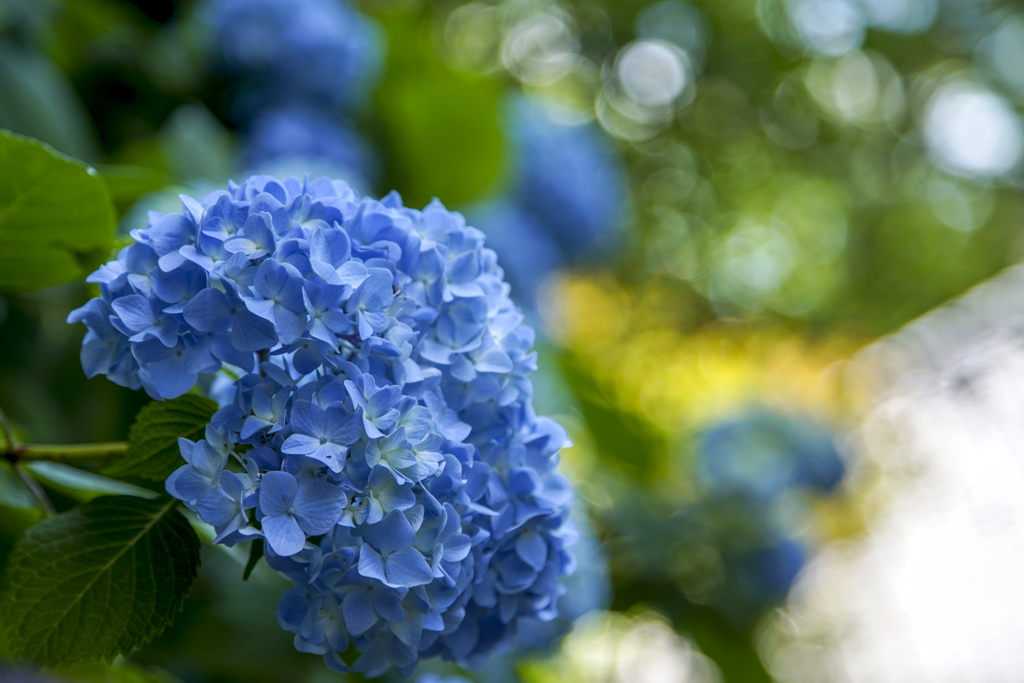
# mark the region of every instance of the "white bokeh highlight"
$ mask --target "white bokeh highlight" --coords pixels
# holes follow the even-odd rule
[[[930,100],[925,110],[924,135],[929,152],[938,164],[948,170],[959,175],[989,177],[1004,175],[1016,167],[1024,150],[1024,135],[1018,115],[1003,98],[977,84],[966,81],[955,81],[940,87]]]

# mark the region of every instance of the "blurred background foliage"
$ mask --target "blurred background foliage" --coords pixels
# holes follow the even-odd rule
[[[449,0],[234,2],[230,0],[5,0],[0,3],[0,127],[38,139],[97,168],[119,213],[122,235],[145,224],[146,210],[176,211],[178,192],[201,193],[252,172],[331,174],[374,196],[395,188],[415,207],[437,196],[486,231],[538,333],[541,362],[534,403],[566,424],[577,445],[563,456],[579,496],[581,569],[570,585],[563,622],[530,633],[512,654],[471,675],[480,681],[771,681],[757,650],[766,619],[816,548],[859,533],[870,514],[871,476],[844,435],[864,402],[864,389],[841,370],[855,351],[1021,259],[1022,241],[1024,14],[1014,2],[963,0],[512,0],[460,3]],[[43,674],[9,670],[10,680],[324,681],[341,678],[294,650],[273,616],[283,580],[261,565],[246,584],[239,581],[245,557],[205,546],[200,581],[174,627],[127,663]],[[77,360],[81,331],[65,324],[66,313],[86,300],[89,287],[80,281],[0,299],[0,402],[26,440],[58,443],[122,439],[145,398],[101,379],[85,380]],[[43,511],[11,467],[0,461],[0,559]],[[61,510],[95,491],[81,472],[34,472]]]

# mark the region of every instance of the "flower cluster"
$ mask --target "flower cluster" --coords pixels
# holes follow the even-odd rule
[[[745,623],[768,607],[783,600],[808,557],[809,549],[791,530],[794,520],[808,518],[809,512],[800,508],[799,497],[788,496],[785,519],[778,514],[779,501],[790,492],[829,494],[840,485],[846,469],[834,445],[832,434],[815,424],[763,409],[755,409],[736,417],[711,426],[698,434],[696,479],[706,495],[695,515],[702,527],[713,530],[718,537],[724,573],[719,591],[711,601],[729,618],[739,624]]]
[[[512,195],[518,204],[534,214],[547,226],[565,254],[569,257],[611,237],[610,232],[620,221],[625,192],[621,166],[607,138],[593,124],[568,125],[555,119],[543,104],[524,98],[513,101],[506,126],[512,140],[514,160]]]
[[[697,478],[704,488],[715,496],[739,496],[760,501],[771,501],[790,489],[808,489],[826,493],[835,489],[843,478],[845,467],[835,447],[830,433],[813,424],[796,420],[767,410],[757,409],[734,419],[716,424],[699,435]]]
[[[212,27],[214,51],[231,83],[232,115],[243,131],[245,166],[255,172],[288,175],[293,172],[311,172],[344,178],[359,188],[373,179],[377,159],[369,146],[350,123],[378,81],[383,53],[383,32],[378,25],[344,0],[206,0],[203,11]]]
[[[406,208],[394,192],[380,201],[359,197],[342,181],[256,177],[196,201],[183,195],[183,213],[151,214],[148,227],[131,232],[136,242],[90,277],[103,294],[69,316],[88,327],[81,358],[88,375],[104,374],[125,387],[143,387],[155,398],[175,398],[222,368],[209,387],[223,402],[201,441],[180,443],[185,464],[167,480],[166,489],[216,529],[219,544],[263,538],[267,561],[296,584],[282,598],[277,617],[301,651],[321,654],[332,669],[347,670],[341,655],[351,643],[360,654],[352,668],[376,676],[393,666],[409,672],[421,657],[440,656],[471,666],[512,645],[520,619],[556,618],[561,577],[575,568],[567,548],[577,537],[569,513],[573,493],[557,469],[559,449],[568,442],[564,429],[531,409],[534,335],[511,300],[494,252],[483,247],[484,236],[435,200],[422,211]]]
[[[489,242],[499,255],[511,281],[518,291],[528,293],[524,300],[533,300],[537,283],[557,266],[578,261],[601,246],[606,246],[616,239],[615,229],[620,223],[625,196],[624,178],[620,163],[607,139],[591,124],[568,125],[553,117],[545,104],[520,96],[509,102],[503,121],[505,136],[510,142],[511,163],[508,193],[472,211],[473,220],[487,233]]]
[[[245,79],[250,89],[262,96],[280,101],[318,101],[330,106],[349,108],[362,102],[378,76],[382,59],[380,28],[343,0],[209,0],[203,11],[214,30],[217,52],[231,75]]]

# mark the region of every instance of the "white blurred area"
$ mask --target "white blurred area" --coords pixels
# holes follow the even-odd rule
[[[775,678],[784,682],[991,683],[1024,681],[1024,296],[1024,267],[1017,266],[976,289],[954,304],[938,310],[864,350],[853,362],[852,373],[881,379],[878,399],[853,435],[861,457],[860,475],[872,480],[868,530],[861,539],[825,549],[805,570],[791,594],[787,608],[776,613],[762,629],[758,650]]]
[[[592,611],[580,619],[563,643],[561,655],[550,662],[544,672],[543,680],[564,683],[722,683],[722,678],[716,666],[687,639],[675,633],[663,619],[653,613],[630,616],[614,612]]]
[[[940,87],[929,103],[925,113],[924,136],[930,152],[939,165],[958,175],[997,176],[1009,172],[1017,165],[1024,150],[1024,135],[1019,118],[1006,100],[981,86],[967,81],[955,81]]]

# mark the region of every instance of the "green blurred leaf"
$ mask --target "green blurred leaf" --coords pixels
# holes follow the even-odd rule
[[[640,483],[655,481],[664,476],[668,458],[668,445],[664,437],[639,416],[631,414],[606,400],[599,383],[581,360],[566,352],[560,359],[562,372],[577,399],[600,459]]]
[[[129,448],[124,458],[102,470],[103,474],[116,477],[125,476],[135,476],[156,481],[164,480],[183,463],[177,443],[178,438],[194,440],[201,439],[206,427],[218,407],[215,402],[204,397],[193,395],[185,395],[172,400],[151,403],[140,411],[129,432]]]
[[[0,237],[0,289],[29,290],[77,279],[84,274],[83,259],[105,258],[109,253],[115,232],[115,219],[111,202],[103,182],[86,166],[56,152],[44,144],[4,131],[0,131]]]
[[[31,472],[34,477],[48,487],[58,491],[79,502],[87,502],[102,495],[125,495],[152,499],[160,496],[156,492],[127,483],[75,468],[61,463],[39,461],[24,463],[24,467]]]
[[[39,522],[46,516],[38,500],[25,485],[9,462],[0,459],[0,567],[4,566],[7,557],[16,542],[26,529]]]
[[[156,169],[137,166],[117,165],[98,166],[98,170],[119,213],[123,215],[140,197],[163,188],[171,183],[169,176],[165,173]]]
[[[198,103],[181,106],[172,113],[158,134],[158,143],[161,154],[171,172],[178,177],[187,180],[206,179],[220,184],[227,181],[235,169],[237,155],[232,135],[210,111]]]
[[[8,564],[3,609],[10,649],[18,656],[54,666],[99,659],[109,662],[118,654],[125,655],[151,640],[173,622],[196,576],[199,563],[199,540],[187,521],[175,509],[177,500],[148,501],[135,497],[102,497],[73,510],[46,520],[27,531],[17,544]]]
[[[112,664],[105,664],[101,662],[87,662],[68,667],[62,667],[54,671],[60,675],[82,683],[180,683],[180,680],[163,670],[155,667],[143,667],[122,659],[118,659]]]
[[[87,113],[66,77],[49,58],[33,49],[15,45],[7,41],[0,41],[0,105],[0,127],[41,140],[63,153],[82,159],[92,161],[99,157],[93,129]]]
[[[417,26],[399,17],[387,23],[389,38],[388,72],[378,92],[379,115],[387,140],[391,186],[400,190],[408,206],[422,206],[436,196],[449,206],[464,204],[477,198],[491,187],[499,174],[502,148],[497,113],[502,84],[498,81],[454,72],[446,67],[420,38]]]

